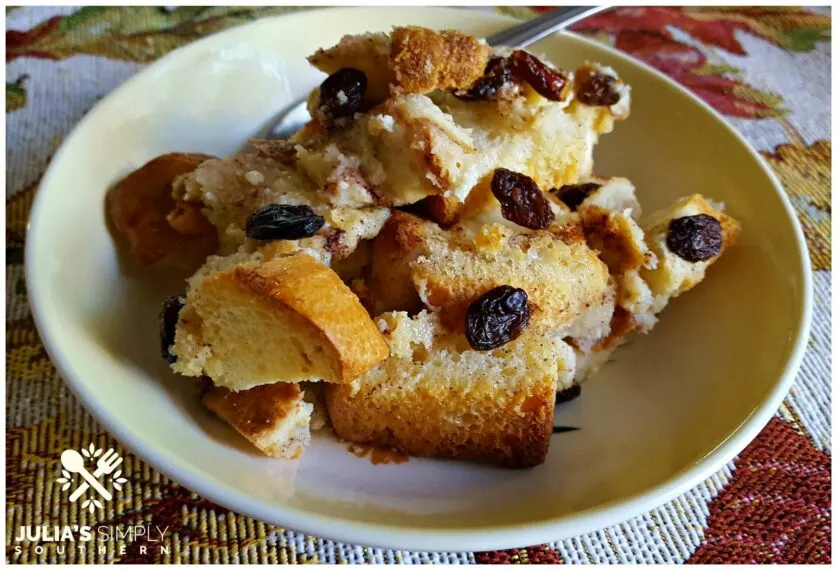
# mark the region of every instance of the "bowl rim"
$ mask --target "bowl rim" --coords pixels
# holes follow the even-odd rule
[[[760,432],[775,413],[791,386],[801,365],[811,328],[813,291],[812,270],[805,237],[792,205],[777,176],[753,146],[713,108],[672,79],[643,62],[617,50],[571,32],[563,32],[579,41],[638,67],[682,93],[706,111],[742,144],[770,180],[790,221],[802,267],[801,318],[792,332],[795,338],[780,379],[757,406],[727,438],[697,462],[657,486],[619,500],[612,501],[569,515],[532,523],[450,530],[395,526],[316,514],[290,506],[265,506],[236,487],[207,482],[186,465],[157,453],[155,449],[133,434],[104,406],[97,403],[95,395],[74,372],[51,325],[51,317],[42,311],[40,300],[49,294],[45,280],[39,278],[33,261],[40,235],[38,219],[47,199],[42,191],[35,195],[28,222],[24,261],[25,279],[34,322],[49,356],[72,393],[104,428],[121,444],[166,477],[234,512],[299,532],[340,542],[390,549],[446,552],[479,551],[524,547],[579,535],[619,523],[658,507],[707,479],[740,453]],[[40,186],[50,186],[56,164],[70,145],[77,131],[89,121],[96,111],[131,89],[138,78],[156,68],[176,61],[187,53],[223,39],[227,35],[245,28],[280,19],[315,18],[319,12],[381,10],[405,12],[410,10],[475,13],[467,8],[414,7],[344,7],[315,9],[268,17],[210,35],[172,51],[141,70],[103,98],[69,133],[44,173]],[[498,22],[514,23],[519,21],[508,15],[484,12],[482,16],[491,16]]]

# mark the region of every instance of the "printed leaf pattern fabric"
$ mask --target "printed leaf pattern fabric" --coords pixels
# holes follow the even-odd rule
[[[807,240],[814,270],[831,269],[831,141],[818,141],[810,146],[787,144],[778,146],[773,152],[762,153],[778,175],[799,215]]]
[[[831,563],[830,398],[831,145],[829,125],[813,122],[790,104],[809,83],[827,95],[816,104],[829,106],[828,65],[804,67],[806,85],[765,84],[763,76],[787,74],[765,55],[764,47],[794,54],[802,64],[829,49],[831,22],[828,10],[793,7],[618,7],[576,24],[575,31],[632,55],[671,77],[722,113],[749,138],[778,175],[803,225],[815,274],[815,311],[812,338],[796,384],[769,425],[736,460],[693,489],[665,505],[619,525],[564,541],[496,552],[428,553],[393,551],[336,543],[273,526],[233,513],[168,480],[122,448],[87,414],[62,382],[41,343],[28,306],[23,266],[27,219],[42,171],[57,143],[70,129],[68,101],[78,101],[76,113],[83,113],[107,92],[87,92],[87,60],[96,58],[98,73],[117,75],[126,63],[146,64],[187,43],[232,26],[302,8],[284,7],[106,7],[67,9],[7,7],[7,163],[6,240],[7,435],[6,440],[7,562],[158,563],[484,563],[488,564],[587,563]],[[9,533],[22,524],[91,524],[93,520],[80,501],[71,505],[62,500],[58,476],[61,450],[93,444],[97,450],[114,447],[124,458],[119,481],[124,488],[94,516],[99,524],[150,524],[170,528],[163,543],[170,555],[150,547],[148,536],[126,541],[126,552],[58,550],[57,543],[44,543],[41,553],[25,542],[18,553]],[[497,9],[525,19],[545,8],[505,7]]]
[[[128,9],[116,6],[103,7],[85,7],[70,15],[52,17],[29,31],[7,31],[7,62],[24,56],[58,60],[81,54],[94,55],[114,59],[148,63],[185,44],[215,32],[256,19],[288,12],[289,8],[271,7],[179,7],[175,8],[155,7],[139,7]]]
[[[690,559],[688,563],[705,564],[784,564],[801,562],[822,564],[831,563],[831,457],[815,448],[807,438],[775,417],[756,440],[737,458],[735,475],[711,505],[704,542]]]
[[[780,95],[756,88],[741,80],[735,67],[709,65],[708,56],[716,49],[743,56],[748,54],[735,35],[740,31],[755,35],[783,48],[794,51],[810,51],[820,42],[829,39],[831,25],[829,16],[811,13],[802,8],[620,7],[597,14],[574,25],[572,30],[597,37],[609,36],[611,45],[647,63],[681,83],[722,113],[735,117],[752,118],[776,117],[785,113]],[[669,28],[675,28],[689,35],[696,41],[686,42]]]
[[[19,78],[13,83],[6,82],[6,112],[15,110],[25,106],[27,101],[27,93],[24,84],[24,82],[28,77],[24,75]]]

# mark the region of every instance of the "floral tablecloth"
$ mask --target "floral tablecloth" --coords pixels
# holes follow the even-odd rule
[[[575,30],[631,54],[676,79],[720,111],[763,155],[781,178],[803,224],[814,270],[815,309],[810,343],[795,385],[774,418],[745,451],[713,477],[668,504],[622,524],[568,540],[503,552],[425,553],[390,551],[337,543],[265,524],[226,510],[163,477],[128,453],[122,466],[125,488],[118,501],[109,502],[95,523],[168,526],[159,549],[152,534],[130,536],[120,545],[110,541],[105,549],[79,549],[71,543],[13,540],[21,525],[92,525],[81,503],[66,504],[55,482],[61,450],[94,442],[100,449],[118,445],[84,410],[64,385],[41,345],[29,310],[23,274],[23,253],[27,215],[44,169],[67,133],[100,98],[159,56],[206,34],[295,8],[155,7],[7,8],[6,120],[7,124],[6,248],[7,374],[6,498],[7,560],[14,562],[248,562],[271,563],[332,562],[474,563],[683,562],[772,562],[827,563],[831,561],[831,310],[831,198],[830,14],[828,8],[615,8],[580,23]],[[502,9],[524,19],[537,9]]]

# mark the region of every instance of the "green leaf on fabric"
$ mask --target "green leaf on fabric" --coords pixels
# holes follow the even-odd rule
[[[724,75],[722,74],[741,75],[741,69],[725,64],[711,64],[707,63],[700,67],[694,68],[691,72],[697,75]]]
[[[13,83],[6,83],[6,113],[25,107],[27,103],[27,92],[21,79]]]
[[[70,15],[53,17],[28,30],[7,32],[7,62],[23,56],[57,60],[83,54],[144,63],[148,63],[177,48],[213,33],[260,18],[306,9],[305,7],[180,7],[171,9],[147,6],[133,7],[108,6],[82,8]]]
[[[82,7],[77,11],[61,19],[58,26],[58,30],[65,33],[81,26],[90,21],[95,21],[99,16],[104,15],[113,8],[103,7]]]
[[[818,29],[804,28],[800,28],[791,31],[785,39],[786,47],[791,50],[803,52],[809,52],[815,49],[817,42],[824,41],[830,37],[829,33]]]

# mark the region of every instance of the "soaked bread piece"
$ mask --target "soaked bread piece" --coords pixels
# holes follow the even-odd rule
[[[477,297],[499,285],[508,285],[526,290],[533,308],[532,326],[539,329],[598,338],[606,333],[613,306],[613,294],[607,267],[584,242],[579,229],[575,239],[568,239],[562,234],[562,225],[555,228],[557,234],[549,230],[526,230],[507,223],[485,223],[475,220],[463,222],[446,231],[433,223],[404,212],[395,212],[373,244],[373,255],[368,284],[374,310],[413,310],[420,306],[444,311],[449,327],[462,326],[466,309]]]
[[[351,254],[361,240],[370,239],[377,234],[389,215],[389,209],[352,200],[349,196],[366,190],[347,185],[333,189],[331,195],[325,186],[318,187],[316,180],[297,168],[297,150],[277,141],[250,141],[256,144],[258,151],[245,153],[228,159],[207,160],[192,172],[178,178],[174,184],[174,196],[179,200],[200,204],[205,215],[216,228],[221,239],[220,253],[230,254],[247,242],[245,229],[248,218],[260,207],[270,204],[310,206],[315,213],[325,218],[326,224],[318,233],[323,239],[328,238],[328,253],[342,258]],[[335,175],[343,179],[347,173],[336,170]]]
[[[412,455],[452,458],[495,463],[510,467],[529,467],[542,463],[546,456],[551,436],[556,391],[571,386],[574,369],[574,354],[567,345],[553,336],[542,336],[530,331],[496,349],[484,352],[473,350],[463,334],[446,331],[437,314],[423,312],[412,318],[402,312],[385,314],[378,321],[391,346],[392,356],[349,385],[324,385],[327,407],[336,435],[349,441],[393,448]]]
[[[358,299],[333,271],[303,252],[263,262],[221,258],[191,279],[185,306],[181,312],[171,352],[178,358],[172,367],[176,372],[188,376],[208,376],[219,386],[235,390],[246,390],[253,387],[278,382],[320,381],[348,383],[388,356],[388,346]]]
[[[740,230],[740,224],[722,211],[723,206],[709,201],[699,194],[694,194],[680,199],[665,209],[650,214],[641,222],[649,248],[657,258],[657,265],[652,268],[643,268],[640,273],[642,277],[648,284],[654,296],[652,309],[655,313],[661,311],[671,299],[690,289],[704,279],[707,268],[720,258],[726,249],[736,243]],[[704,261],[690,261],[681,257],[671,250],[667,242],[667,238],[670,224],[677,219],[701,214],[710,216],[719,221],[722,237],[721,244],[717,254]]]

